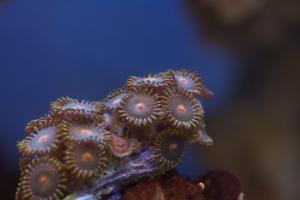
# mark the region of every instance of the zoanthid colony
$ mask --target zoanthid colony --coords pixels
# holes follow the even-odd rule
[[[83,100],[81,101],[67,97],[60,98],[51,104],[49,113],[41,118],[29,122],[25,129],[28,134],[23,141],[19,142],[17,146],[22,155],[20,165],[21,175],[16,196],[16,200],[42,200],[67,199],[107,199],[117,196],[122,197],[121,193],[127,185],[138,181],[143,178],[158,176],[176,167],[182,160],[186,147],[189,143],[197,141],[201,144],[212,145],[212,140],[205,132],[204,113],[201,103],[201,97],[206,98],[212,94],[204,85],[202,78],[197,74],[184,70],[169,70],[165,72],[139,77],[135,76],[129,77],[124,87],[114,91],[102,101],[92,102]]]

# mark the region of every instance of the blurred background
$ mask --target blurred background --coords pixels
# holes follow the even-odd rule
[[[164,71],[170,68],[176,69],[185,68],[202,74],[208,88],[215,92],[215,97],[210,102],[203,102],[206,113],[207,131],[216,144],[212,147],[191,146],[179,171],[193,178],[211,169],[226,169],[238,176],[242,183],[247,200],[299,200],[300,160],[300,45],[300,2],[296,0],[167,0],[142,1],[138,0],[124,1],[111,0],[71,1],[19,1],[2,1],[0,5],[0,103],[1,107],[0,124],[0,155],[1,199],[14,199],[19,174],[18,167],[19,154],[15,144],[25,137],[24,127],[26,123],[48,112],[50,102],[61,96],[68,96],[80,99],[100,100],[112,90],[123,85],[129,75],[143,76],[148,73]]]

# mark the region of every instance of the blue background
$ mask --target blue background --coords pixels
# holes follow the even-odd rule
[[[118,1],[114,0],[66,1],[42,1],[38,0],[26,1],[17,0],[0,7],[0,59],[1,75],[0,84],[1,98],[0,133],[2,164],[2,173],[17,174],[19,155],[15,143],[25,137],[24,127],[27,122],[48,112],[50,102],[61,96],[68,96],[80,99],[95,100],[101,100],[107,93],[123,84],[129,75],[144,75],[151,72],[159,72],[171,68],[180,68],[184,67],[190,70],[199,72],[203,77],[207,86],[217,94],[213,100],[204,105],[208,117],[217,113],[219,108],[226,105],[235,87],[239,71],[235,60],[229,52],[208,46],[197,30],[183,4],[181,0],[144,0]],[[190,175],[199,174],[206,166],[200,161],[193,161],[193,154],[188,154],[180,169]]]

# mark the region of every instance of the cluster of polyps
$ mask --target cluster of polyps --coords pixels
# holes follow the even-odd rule
[[[23,156],[20,163],[21,176],[16,198],[20,200],[43,200],[62,199],[69,194],[84,195],[89,195],[99,199],[104,198],[121,190],[127,183],[131,183],[148,176],[156,176],[176,167],[180,163],[187,144],[196,141],[206,145],[212,145],[212,139],[205,133],[204,114],[200,101],[201,97],[208,98],[212,93],[206,89],[200,76],[184,70],[169,70],[162,73],[148,75],[144,77],[130,77],[123,88],[115,90],[102,101],[98,102],[80,101],[68,97],[59,99],[51,104],[51,111],[47,115],[32,121],[25,128],[29,135],[22,141],[18,143],[18,147]]]

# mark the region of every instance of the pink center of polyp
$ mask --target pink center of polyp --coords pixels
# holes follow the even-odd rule
[[[173,150],[177,149],[177,144],[175,143],[171,143],[169,146],[170,150]]]
[[[82,160],[87,161],[91,161],[93,159],[93,155],[89,152],[86,152],[82,154]]]
[[[80,105],[76,105],[72,107],[74,108],[72,109],[82,109],[84,108]]]
[[[113,139],[111,145],[112,143],[112,147],[114,150],[115,151],[119,153],[123,153],[127,152],[129,148],[129,144],[128,140],[127,140],[124,138],[120,136],[115,136]]]
[[[80,133],[83,135],[90,135],[94,133],[90,130],[88,129],[83,129],[79,131],[81,132]]]
[[[48,135],[43,135],[37,140],[41,143],[43,143],[47,141],[49,137]]]
[[[137,110],[143,110],[145,107],[146,106],[142,103],[137,103],[135,106]]]
[[[185,106],[181,104],[180,103],[177,107],[177,110],[181,113],[185,113],[187,111]]]
[[[49,177],[46,175],[41,175],[38,180],[41,185],[44,185],[48,183],[49,181]]]
[[[188,82],[188,80],[184,78],[179,78],[179,82],[183,85],[186,85]]]

